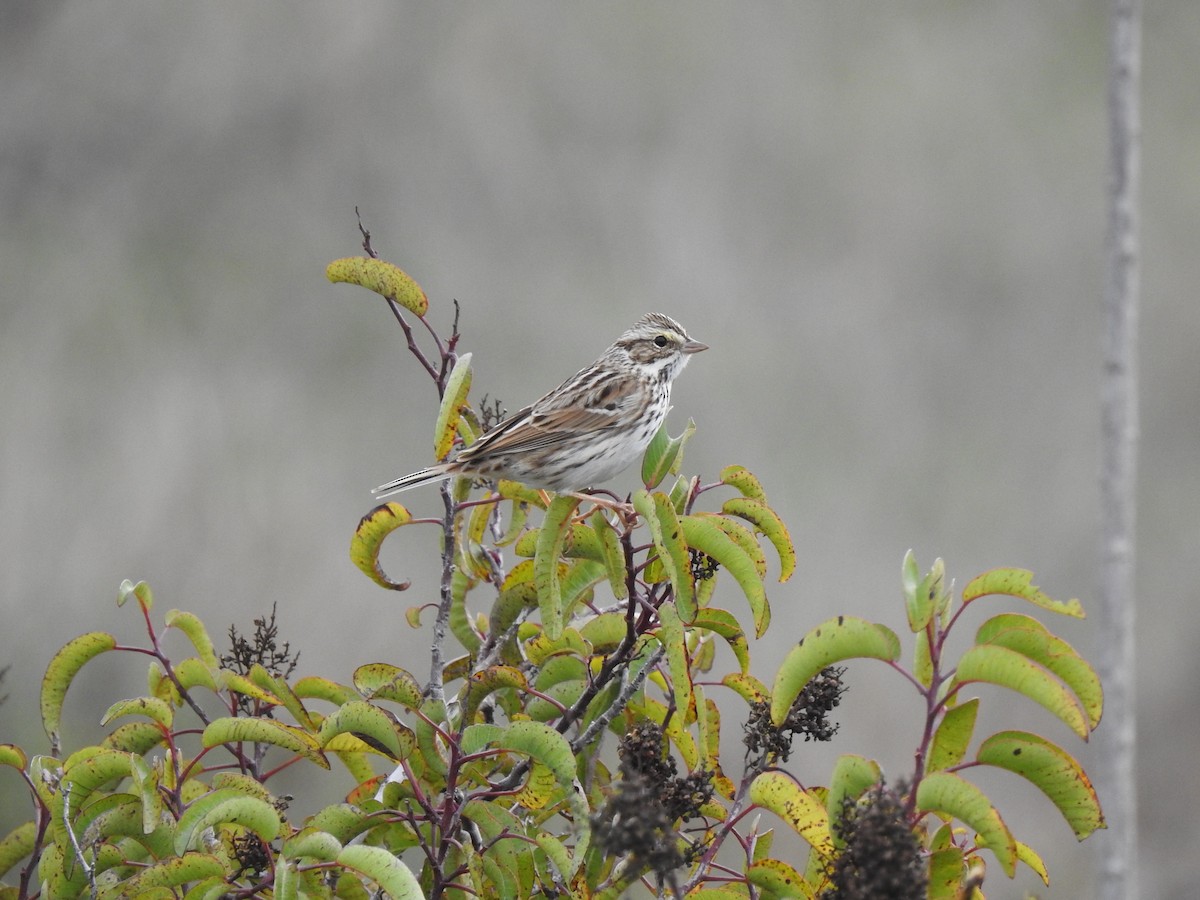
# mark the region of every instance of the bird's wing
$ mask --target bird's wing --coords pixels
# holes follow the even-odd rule
[[[483,438],[460,454],[460,460],[485,454],[527,453],[542,449],[580,435],[602,432],[617,425],[628,417],[630,409],[647,402],[647,386],[642,380],[629,377],[611,377],[590,387],[583,385],[585,370],[530,406],[519,411],[490,430]]]

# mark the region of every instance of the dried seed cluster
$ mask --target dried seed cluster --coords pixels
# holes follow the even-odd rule
[[[744,727],[744,742],[747,748],[747,764],[754,769],[762,769],[771,761],[786,761],[789,757],[794,736],[801,733],[805,740],[830,741],[839,725],[830,722],[828,716],[837,707],[846,688],[840,679],[846,668],[831,666],[824,669],[811,679],[795,700],[784,722],[778,727],[772,725],[768,701],[752,703],[750,716]]]
[[[821,894],[822,900],[873,900],[884,897],[900,900],[923,900],[926,896],[928,878],[921,854],[921,843],[906,819],[902,789],[892,789],[881,783],[868,790],[857,803],[851,798],[845,798],[841,815],[832,825],[834,833],[845,845],[828,870],[833,887]]]
[[[616,783],[613,795],[592,820],[593,838],[608,854],[627,856],[637,865],[646,867],[662,880],[692,859],[700,847],[688,845],[675,828],[675,822],[698,816],[701,808],[713,795],[711,773],[701,770],[679,778],[674,758],[665,753],[662,731],[658,725],[644,723],[637,726],[622,739],[619,750],[621,779]]]

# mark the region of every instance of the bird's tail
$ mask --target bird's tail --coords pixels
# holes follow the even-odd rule
[[[455,472],[449,463],[443,463],[420,470],[374,488],[371,493],[381,498],[405,491],[426,484],[435,482],[452,476]]]

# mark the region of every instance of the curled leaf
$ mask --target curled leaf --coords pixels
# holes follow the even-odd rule
[[[67,643],[51,660],[42,681],[40,705],[44,729],[56,752],[59,745],[59,732],[62,708],[67,690],[80,669],[91,659],[116,647],[117,641],[113,635],[101,632],[92,632],[80,636]]]
[[[369,699],[383,699],[401,703],[411,709],[418,709],[422,700],[422,690],[415,677],[404,669],[386,663],[374,663],[361,666],[353,673],[354,686]]]
[[[678,474],[682,461],[683,447],[696,431],[695,422],[690,419],[683,433],[677,437],[670,437],[664,424],[655,435],[648,446],[643,458],[641,476],[647,490],[654,490],[668,474]]]
[[[394,900],[423,900],[424,894],[417,879],[409,868],[389,850],[379,847],[357,844],[343,847],[336,859],[338,865],[371,879]]]
[[[791,826],[821,857],[830,858],[834,850],[829,817],[824,804],[803,788],[790,776],[783,772],[771,770],[758,775],[751,784],[749,792],[750,801],[770,810]]]
[[[870,658],[894,662],[900,655],[900,640],[890,629],[856,617],[838,616],[811,629],[790,652],[778,671],[772,694],[771,717],[776,726],[782,724],[799,694],[813,677],[827,666],[842,660],[857,658]]]
[[[566,536],[571,527],[571,516],[580,502],[579,498],[568,495],[563,495],[555,498],[547,509],[537,543],[537,548],[534,560],[534,575],[543,629],[548,639],[557,639],[562,633],[563,625],[562,590],[560,582],[560,561]]]
[[[765,503],[766,499],[765,491],[759,479],[742,466],[732,465],[723,469],[720,474],[720,481],[724,484],[734,487],[747,497]]]
[[[1028,780],[1041,790],[1054,804],[1080,841],[1106,825],[1096,792],[1083,769],[1071,755],[1053,743],[1037,735],[1018,731],[1005,731],[993,735],[983,742],[976,757],[978,762],[1006,769]]]
[[[793,543],[787,528],[776,512],[761,501],[745,497],[738,497],[727,500],[722,507],[722,512],[727,515],[735,515],[753,524],[756,530],[765,535],[774,547],[780,558],[780,582],[786,582],[794,573],[796,565],[796,555]]]
[[[428,299],[418,283],[396,266],[382,260],[363,257],[349,257],[333,261],[326,267],[326,276],[332,283],[349,283],[359,285],[401,305],[418,316],[424,316],[428,308]]]
[[[210,748],[221,744],[245,742],[270,744],[301,755],[323,768],[329,769],[329,764],[322,754],[316,740],[310,735],[298,729],[270,719],[243,717],[226,717],[213,720],[204,730],[201,740],[203,747]]]
[[[1002,646],[1022,654],[1055,674],[1075,693],[1088,716],[1089,724],[1093,730],[1099,723],[1103,706],[1103,689],[1099,678],[1092,666],[1067,642],[1053,634],[1037,619],[1019,614],[1001,614],[983,623],[976,634],[976,643]]]
[[[194,613],[173,609],[168,612],[164,618],[165,623],[168,628],[175,628],[183,632],[193,644],[202,662],[211,669],[215,671],[220,664],[215,651],[213,643],[202,621]]]
[[[173,720],[173,708],[162,699],[147,697],[140,697],[115,702],[104,714],[101,719],[101,725],[106,725],[114,719],[128,715],[140,715],[148,717],[166,728],[170,728]]]
[[[316,737],[322,747],[327,747],[337,735],[350,734],[364,742],[374,750],[395,760],[407,759],[415,745],[415,737],[409,728],[398,721],[394,715],[363,700],[355,700],[345,704],[325,718]]]
[[[435,426],[434,452],[436,460],[443,460],[451,450],[458,430],[459,419],[466,404],[472,380],[471,364],[472,353],[463,353],[457,360],[446,382]]]
[[[1084,612],[1080,600],[1057,601],[1044,594],[1041,589],[1032,584],[1033,573],[1027,570],[1012,568],[998,568],[982,574],[973,579],[964,587],[962,595],[965,604],[987,595],[1005,595],[1024,599],[1043,609],[1077,618],[1084,618]]]
[[[770,624],[770,608],[755,560],[715,522],[720,517],[690,515],[682,517],[679,521],[687,547],[704,553],[713,558],[733,576],[747,597],[755,624],[756,636],[761,637]]]
[[[989,683],[1008,688],[1033,700],[1055,715],[1086,741],[1090,731],[1085,713],[1074,693],[1049,671],[1024,655],[1004,647],[984,644],[971,647],[961,656],[953,681],[954,686],[974,681]]]
[[[189,850],[199,847],[204,829],[226,823],[233,823],[251,830],[265,841],[270,842],[278,835],[281,823],[278,813],[271,804],[229,788],[213,791],[193,801],[180,818],[176,829],[175,850],[181,857]]]
[[[918,787],[916,797],[918,811],[935,813],[959,819],[977,832],[997,857],[1004,871],[1010,878],[1014,875],[1017,858],[1015,842],[1011,833],[990,800],[979,788],[957,775],[945,771],[927,774]]]
[[[400,503],[389,502],[378,506],[361,519],[351,542],[350,556],[355,565],[378,585],[390,590],[401,591],[406,590],[412,585],[410,581],[396,582],[388,577],[379,564],[379,554],[383,540],[393,531],[411,521],[412,517]]]
[[[934,734],[926,764],[927,771],[937,771],[955,766],[963,759],[973,734],[979,703],[978,697],[950,709],[945,713]]]
[[[671,583],[675,597],[675,602],[681,618],[689,623],[694,618],[696,613],[694,590],[687,545],[682,537],[681,524],[668,498],[659,491],[652,495],[644,490],[638,490],[633,496],[633,505],[650,529],[658,554],[658,559]]]

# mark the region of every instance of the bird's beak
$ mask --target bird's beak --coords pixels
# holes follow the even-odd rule
[[[682,347],[682,353],[686,354],[690,354],[702,351],[708,349],[708,345],[694,340],[689,339]]]

